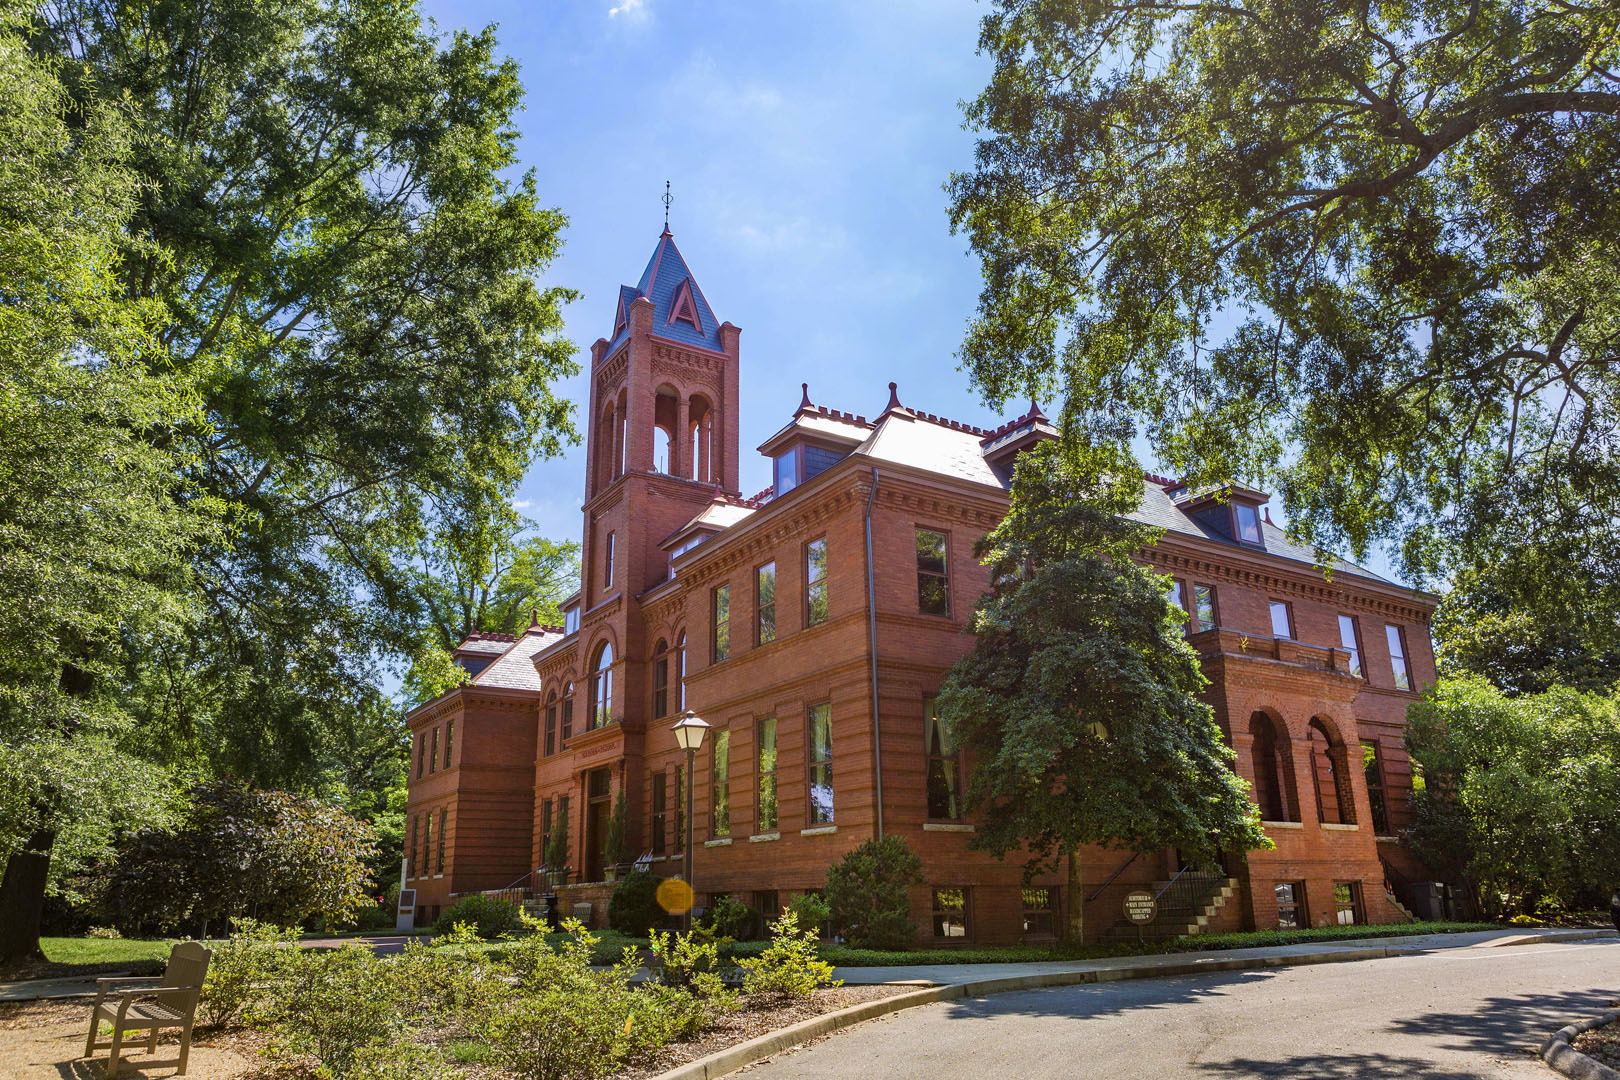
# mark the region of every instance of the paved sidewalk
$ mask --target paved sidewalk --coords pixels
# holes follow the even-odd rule
[[[1500,930],[1463,933],[1384,937],[1261,948],[1230,949],[1069,961],[984,964],[957,964],[835,968],[835,976],[849,985],[914,982],[919,984],[950,985],[1020,977],[1094,972],[1094,981],[1190,974],[1203,971],[1224,971],[1245,968],[1338,962],[1456,949],[1490,948],[1553,941],[1575,941],[1617,936],[1614,930],[1549,930]]]

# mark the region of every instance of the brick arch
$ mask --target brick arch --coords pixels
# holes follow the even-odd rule
[[[1276,710],[1263,707],[1251,713],[1246,729],[1249,738],[1253,783],[1253,796],[1264,820],[1285,821],[1300,821],[1300,806],[1293,750],[1294,738],[1287,724]]]
[[[1307,726],[1306,736],[1309,753],[1309,777],[1314,796],[1319,822],[1329,824],[1356,824],[1356,815],[1348,747],[1341,736],[1339,726],[1331,717],[1319,715],[1312,717]]]
[[[668,475],[681,475],[680,433],[685,412],[686,396],[682,388],[667,380],[654,387],[651,412],[653,468]],[[661,451],[664,458],[663,463],[659,461]],[[660,433],[664,437],[660,446]]]
[[[686,404],[685,429],[679,435],[685,449],[682,460],[687,467],[683,472],[687,477],[705,482],[718,481],[723,473],[716,459],[718,449],[714,442],[714,424],[716,417],[716,406],[707,392],[699,390],[689,393],[682,399]]]

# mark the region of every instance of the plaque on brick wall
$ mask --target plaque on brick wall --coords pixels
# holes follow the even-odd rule
[[[1156,916],[1156,899],[1152,893],[1139,889],[1126,895],[1123,902],[1124,916],[1135,925],[1144,925],[1153,921]]]

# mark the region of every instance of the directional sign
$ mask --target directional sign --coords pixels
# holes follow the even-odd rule
[[[1144,925],[1152,922],[1156,916],[1156,899],[1152,893],[1139,889],[1126,895],[1123,903],[1125,917],[1135,925]]]

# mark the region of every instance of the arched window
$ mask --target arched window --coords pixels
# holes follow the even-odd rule
[[[707,399],[700,395],[692,395],[689,400],[688,417],[690,456],[688,475],[693,479],[707,481],[713,480],[718,473],[712,461],[712,427],[713,411]]]
[[[1287,736],[1270,716],[1263,712],[1256,712],[1251,717],[1249,732],[1252,739],[1252,758],[1255,798],[1264,821],[1297,821],[1297,800],[1292,797],[1292,760]]]
[[[560,735],[561,745],[565,747],[573,732],[573,682],[566,682],[564,688],[561,708],[560,727]]]
[[[677,690],[676,712],[685,712],[687,708],[686,689],[686,636],[684,631],[679,635],[675,648],[675,675]]]
[[[661,638],[654,649],[653,674],[653,703],[652,714],[655,719],[667,716],[668,709],[669,656],[666,642]]]
[[[611,721],[613,682],[612,666],[613,654],[611,644],[605,642],[598,650],[590,678],[587,729],[592,730],[606,725]]]
[[[653,415],[653,468],[658,472],[673,475],[677,474],[676,447],[676,433],[679,426],[679,409],[680,399],[677,391],[672,386],[662,385],[655,392]]]
[[[1319,719],[1313,719],[1308,728],[1312,782],[1314,789],[1319,822],[1330,824],[1349,824],[1355,821],[1349,783],[1349,774],[1343,746]]]

